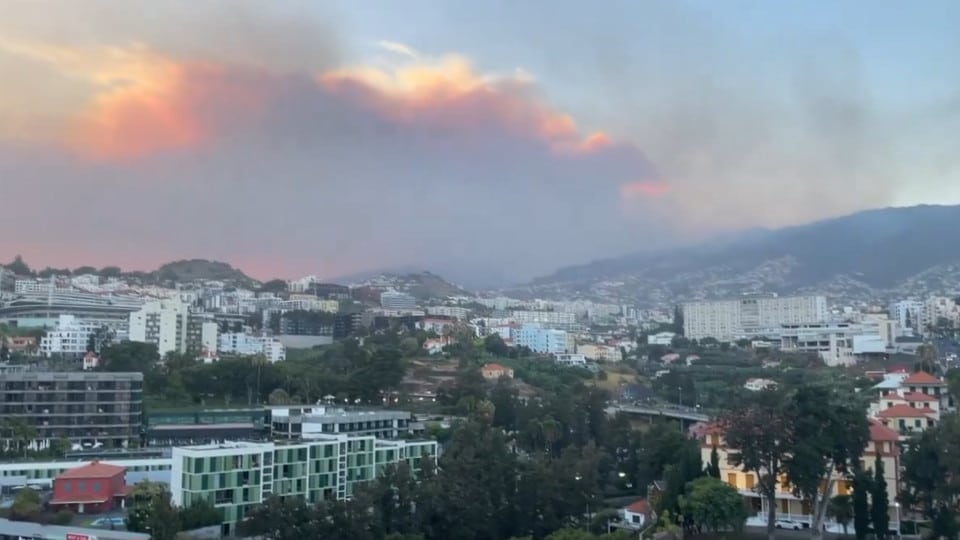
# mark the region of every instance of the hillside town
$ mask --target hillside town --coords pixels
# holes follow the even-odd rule
[[[490,453],[513,452],[520,465],[538,451],[549,457],[584,436],[602,442],[615,468],[574,498],[594,508],[578,521],[627,535],[654,527],[703,527],[677,494],[714,478],[743,500],[722,527],[801,529],[842,535],[852,524],[835,506],[857,499],[856,471],[880,476],[884,493],[863,495],[887,512],[870,511],[894,536],[914,534],[939,516],[932,500],[917,499],[911,453],[929,443],[920,439],[955,429],[960,308],[954,296],[931,296],[857,308],[834,304],[824,295],[790,296],[749,294],[727,300],[689,302],[652,309],[579,300],[522,300],[494,294],[472,294],[431,274],[385,275],[355,283],[334,284],[315,277],[247,284],[222,279],[156,280],[97,272],[17,273],[7,267],[2,274],[0,391],[5,429],[0,434],[7,461],[0,464],[0,480],[12,493],[39,493],[34,509],[26,512],[19,494],[12,506],[22,522],[43,518],[131,531],[144,530],[126,505],[155,512],[156,491],[178,512],[180,529],[208,529],[228,537],[256,532],[270,516],[270,498],[295,495],[306,504],[364,500],[386,474],[432,475],[436,460],[447,464],[437,482],[447,481],[463,429],[494,429],[501,446]],[[811,406],[810,416],[848,410],[848,428],[863,435],[843,463],[828,462],[822,488],[802,488],[800,473],[790,471],[791,450],[784,450],[779,464],[750,462],[743,432],[748,417],[773,394],[784,400],[777,410]],[[579,426],[561,402],[568,394],[601,417]],[[674,449],[656,466],[635,461],[665,443]],[[576,458],[577,478],[598,474],[585,455]],[[764,479],[770,468],[782,467],[784,478],[768,490]],[[785,422],[783,431],[807,429],[769,411],[768,422]],[[857,406],[834,396],[838,388],[855,391]],[[557,422],[569,422],[570,436],[549,435]],[[797,401],[807,392],[828,392],[810,402]],[[810,432],[790,444],[809,444]],[[719,496],[711,483],[704,496]]]

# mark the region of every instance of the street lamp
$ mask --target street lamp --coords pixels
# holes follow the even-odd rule
[[[901,506],[899,502],[895,502],[894,505],[896,510],[897,522],[896,520],[897,526],[896,524],[897,530],[897,538],[900,538],[901,532],[901,509],[900,511]]]

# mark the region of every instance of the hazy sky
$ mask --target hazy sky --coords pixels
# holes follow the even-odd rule
[[[960,201],[960,1],[839,1],[508,1],[410,0],[150,2],[7,0],[0,26],[0,261],[21,253],[34,266],[113,265],[146,270],[168,260],[197,257],[225,260],[259,277],[328,276],[397,266],[426,268],[474,283],[523,280],[561,266],[749,227],[777,227],[879,206]]]

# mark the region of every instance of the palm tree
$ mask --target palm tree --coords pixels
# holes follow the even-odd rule
[[[837,521],[843,527],[844,535],[847,535],[848,525],[853,518],[853,511],[852,498],[848,495],[837,495],[830,500],[827,510],[828,515]]]

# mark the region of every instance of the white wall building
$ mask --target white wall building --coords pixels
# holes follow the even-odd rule
[[[587,362],[586,358],[583,354],[569,353],[564,353],[555,355],[555,360],[557,364],[567,366],[585,366]]]
[[[224,333],[219,336],[218,345],[218,352],[222,354],[232,354],[242,356],[262,355],[272,363],[285,360],[285,347],[278,339],[271,337],[263,337],[253,336],[243,333]]]
[[[468,318],[470,310],[467,308],[455,306],[430,306],[426,308],[426,313],[429,315],[455,318],[461,320],[465,320]]]
[[[511,319],[520,324],[540,324],[546,326],[551,326],[561,328],[568,328],[576,325],[576,313],[560,311],[538,311],[516,310],[511,312]]]
[[[39,348],[42,355],[48,357],[53,355],[82,356],[86,353],[89,337],[97,331],[100,326],[97,322],[78,320],[74,315],[62,314],[59,318],[55,329],[49,331],[41,338]]]
[[[791,297],[748,297],[732,300],[692,302],[683,305],[684,327],[684,336],[689,339],[701,339],[709,337],[722,341],[732,341],[737,339],[762,335],[775,331],[784,325],[798,325],[819,323],[827,320],[828,311],[826,298],[822,296],[795,296]]]
[[[520,347],[526,347],[535,353],[544,354],[560,354],[568,352],[567,345],[567,332],[560,330],[544,328],[537,324],[529,323],[517,328],[512,329],[511,338],[515,346]]]
[[[781,350],[788,351],[817,353],[828,366],[853,365],[859,356],[874,354],[884,354],[894,345],[895,331],[888,323],[894,321],[867,321],[861,324],[843,323],[828,323],[784,326],[781,330]]]
[[[187,346],[188,306],[178,299],[167,299],[148,302],[139,310],[130,314],[129,319],[129,337],[130,341],[155,344],[161,357],[170,352],[186,353]]]
[[[660,345],[667,346],[671,345],[673,340],[677,335],[673,332],[660,332],[660,333],[648,335],[647,338],[647,345]]]
[[[416,309],[416,299],[412,296],[408,294],[396,291],[385,291],[380,295],[381,307],[388,310],[412,310]]]

